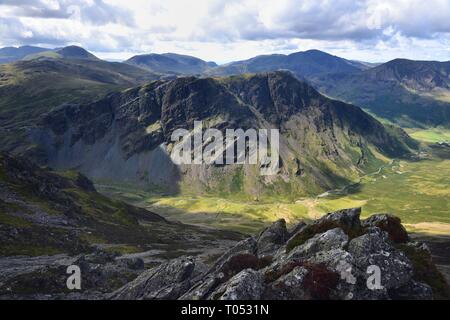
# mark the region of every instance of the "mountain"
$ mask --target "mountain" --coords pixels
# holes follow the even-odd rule
[[[88,60],[100,60],[96,56],[92,54],[83,48],[76,46],[67,46],[67,47],[51,50],[40,52],[33,54],[28,55],[23,59],[29,60],[42,58],[65,59]]]
[[[449,62],[423,61],[417,61],[398,59],[380,65],[347,60],[316,50],[294,53],[286,56],[278,54],[274,55],[259,56],[248,60],[229,63],[206,71],[205,75],[232,75],[279,70],[287,70],[292,72],[300,79],[306,80],[321,92],[333,98],[359,105],[380,117],[405,127],[450,126],[450,115]]]
[[[376,81],[394,81],[402,85],[412,91],[425,92],[429,92],[437,89],[450,90],[450,61],[445,62],[429,61],[417,61],[402,59],[396,59],[367,71],[366,73],[367,77]]]
[[[289,70],[301,79],[308,78],[330,73],[352,73],[360,71],[368,67],[358,62],[343,59],[318,50],[309,50],[309,51],[293,53],[288,55],[279,54],[258,56],[248,60],[234,62],[208,70],[205,74],[210,75],[231,75],[247,73],[254,73],[281,70]]]
[[[17,48],[15,47],[5,47],[0,49],[0,64],[13,62],[24,58],[29,55],[35,54],[46,51],[49,51],[50,49],[43,48],[39,47],[29,46],[22,46]]]
[[[218,66],[213,62],[207,62],[191,56],[175,54],[176,53],[166,53],[164,54],[156,54],[138,55],[131,58],[125,62],[125,63],[143,68],[155,73],[165,74],[188,75],[197,75],[202,73],[209,69]]]
[[[154,213],[106,197],[98,193],[90,180],[76,172],[56,172],[36,166],[27,159],[0,152],[0,268],[0,297],[19,297],[23,299],[29,295],[48,294],[58,292],[67,294],[67,267],[75,264],[81,268],[83,275],[83,292],[87,298],[87,292],[92,291],[95,297],[101,292],[111,292],[133,279],[147,267],[164,260],[166,256],[198,255],[204,259],[221,253],[229,246],[242,239],[242,235],[232,232],[202,228],[171,222]],[[144,252],[141,258],[127,256],[128,253]]]
[[[71,168],[76,168],[91,178],[154,187],[173,193],[188,192],[212,192],[228,194],[238,193],[256,197],[266,194],[284,195],[296,197],[300,194],[315,193],[348,183],[367,171],[376,170],[383,162],[379,155],[394,156],[406,155],[414,144],[404,132],[391,128],[387,128],[357,107],[329,99],[321,95],[309,85],[298,80],[288,72],[270,73],[222,78],[200,78],[190,77],[155,81],[143,86],[112,94],[93,103],[65,105],[47,115],[39,127],[30,131],[29,138],[34,145],[40,146],[49,166],[63,170]],[[219,129],[278,128],[281,134],[280,144],[281,169],[277,175],[269,177],[259,176],[259,165],[230,166],[200,165],[175,165],[167,154],[174,146],[170,135],[178,128],[192,129],[195,120],[203,120],[206,126]]]
[[[127,64],[107,62],[95,58],[84,50],[74,47],[68,47],[55,52],[62,56],[55,58],[38,58],[19,61],[9,64],[0,65],[0,142],[4,151],[16,151],[20,153],[26,152],[27,147],[25,133],[28,129],[36,124],[38,118],[47,112],[63,103],[74,102],[87,102],[105,95],[109,92],[135,86],[159,77],[150,72]]]
[[[313,83],[323,92],[330,96],[362,106],[379,116],[407,127],[439,126],[450,127],[450,62],[416,61],[401,59],[397,59],[370,69],[354,74],[340,74],[328,75],[314,79]]]

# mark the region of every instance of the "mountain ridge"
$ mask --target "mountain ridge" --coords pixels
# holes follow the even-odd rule
[[[166,53],[162,54],[150,53],[152,54],[137,55],[125,61],[125,63],[143,68],[153,72],[167,74],[184,75],[201,74],[210,68],[217,66],[214,62],[207,62],[198,58],[191,56],[172,53]]]
[[[30,132],[34,143],[43,146],[50,166],[62,169],[77,168],[92,178],[100,180],[110,180],[113,176],[120,181],[163,187],[173,193],[180,193],[188,184],[191,191],[222,190],[227,193],[239,191],[257,195],[272,188],[281,194],[305,193],[307,189],[319,191],[343,182],[347,179],[382,162],[375,157],[377,152],[397,156],[408,153],[413,144],[406,134],[388,132],[381,124],[357,107],[325,98],[309,85],[299,81],[286,71],[249,76],[213,79],[192,77],[155,81],[144,86],[114,93],[91,104],[64,106],[47,115],[41,126]],[[253,166],[236,167],[232,166],[217,167],[211,166],[175,166],[168,157],[166,148],[171,148],[171,133],[178,128],[192,129],[195,120],[203,120],[208,126],[223,130],[227,128],[279,128],[281,133],[280,148],[283,167],[275,182],[258,177]]]

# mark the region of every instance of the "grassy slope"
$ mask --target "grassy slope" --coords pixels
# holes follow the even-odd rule
[[[93,245],[107,246],[111,250],[123,253],[140,252],[158,248],[171,252],[191,249],[195,240],[199,243],[224,239],[240,239],[239,235],[218,230],[200,230],[194,227],[170,223],[152,213],[106,197],[94,191],[80,187],[78,183],[79,174],[72,172],[58,174],[36,167],[22,167],[14,161],[5,161],[5,156],[0,153],[0,187],[3,193],[0,199],[0,238],[4,240],[0,244],[0,256],[23,255],[35,256],[62,253],[69,253],[73,254],[90,251]],[[37,215],[69,219],[69,225],[53,226],[36,223],[33,217]],[[25,180],[17,180],[10,169],[16,166]],[[50,190],[48,194],[41,194],[39,190]],[[40,181],[46,181],[41,186]],[[11,238],[10,234],[17,234]]]
[[[438,128],[420,129],[408,129],[406,130],[410,136],[418,140],[431,143],[444,142],[450,142],[450,130],[444,128],[436,127]]]
[[[147,81],[154,77],[150,73],[131,66],[103,61],[52,59],[47,60],[38,60],[24,61],[0,66],[0,142],[3,150],[23,152],[20,148],[25,148],[27,135],[26,128],[34,125],[42,115],[64,103],[77,103],[95,100],[110,92],[130,87]]]
[[[147,193],[143,191],[137,192],[121,187],[100,190],[126,200],[149,208],[153,211],[167,217],[194,224],[225,228],[247,232],[255,232],[268,223],[277,219],[284,218],[289,222],[294,223],[300,219],[309,219],[316,218],[326,213],[345,208],[363,206],[363,216],[368,216],[375,213],[388,212],[399,216],[404,223],[416,225],[411,227],[430,227],[428,231],[433,229],[437,232],[444,234],[450,232],[450,179],[450,158],[439,158],[435,156],[430,159],[415,162],[411,161],[396,161],[375,174],[364,177],[360,184],[352,187],[343,195],[333,195],[321,198],[298,198],[296,202],[289,199],[277,198],[254,201],[244,199],[239,195],[217,196],[211,195],[202,197],[187,195],[171,197]]]

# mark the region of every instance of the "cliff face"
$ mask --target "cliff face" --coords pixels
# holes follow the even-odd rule
[[[144,86],[112,94],[91,104],[81,105],[66,105],[47,115],[39,128],[31,132],[32,139],[44,148],[50,166],[61,169],[76,168],[92,178],[144,184],[164,188],[173,192],[178,192],[188,185],[191,191],[219,190],[225,192],[238,191],[257,196],[267,192],[282,194],[317,192],[346,182],[381,163],[376,156],[377,152],[389,156],[397,156],[407,153],[412,143],[403,132],[389,132],[377,121],[363,112],[357,107],[325,98],[311,87],[283,71],[257,75],[214,79],[182,78],[170,81],[156,81]],[[280,158],[281,168],[278,175],[269,178],[259,176],[259,166],[209,166],[205,165],[177,166],[169,159],[168,152],[173,146],[171,135],[174,130],[181,128],[192,130],[195,121],[202,120],[205,128],[230,129],[280,129]]]

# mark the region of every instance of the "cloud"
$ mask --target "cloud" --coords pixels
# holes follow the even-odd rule
[[[450,1],[443,0],[333,0],[191,0],[0,0],[0,45],[39,44],[57,45],[68,44],[78,44],[98,52],[132,53],[175,51],[199,56],[211,60],[227,61],[272,52],[283,53],[314,48],[330,51],[335,54],[344,53],[350,58],[387,59],[395,55],[423,58],[436,54],[436,59],[449,59],[450,25]]]
[[[10,15],[17,17],[22,17],[46,19],[78,19],[84,22],[99,25],[111,23],[123,24],[129,26],[134,26],[134,21],[132,17],[132,13],[128,10],[106,3],[102,0],[1,0],[0,6],[9,11]]]

